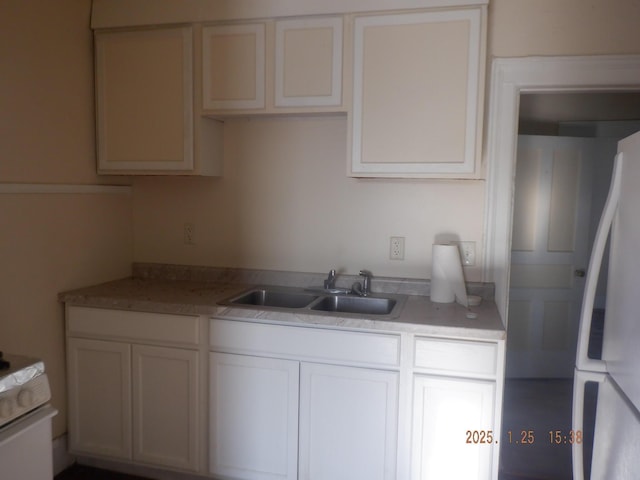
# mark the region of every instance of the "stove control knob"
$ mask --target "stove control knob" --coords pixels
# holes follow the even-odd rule
[[[13,404],[13,403],[10,398],[6,398],[4,399],[0,399],[0,418],[8,418],[12,416],[14,411]]]
[[[19,407],[27,408],[33,405],[34,401],[34,394],[33,390],[24,388],[18,393],[17,400]]]

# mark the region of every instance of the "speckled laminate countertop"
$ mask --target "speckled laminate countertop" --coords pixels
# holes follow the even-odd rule
[[[485,298],[479,306],[466,308],[456,304],[442,304],[431,302],[428,296],[415,294],[403,295],[407,299],[397,318],[390,319],[354,314],[291,309],[272,309],[268,307],[220,305],[220,302],[245,290],[265,283],[249,283],[235,279],[215,281],[155,278],[151,276],[145,278],[133,277],[62,293],[59,299],[69,305],[164,313],[199,315],[303,325],[334,326],[344,328],[391,331],[474,339],[501,340],[505,338],[505,331],[494,302]],[[398,295],[397,291],[387,293]]]

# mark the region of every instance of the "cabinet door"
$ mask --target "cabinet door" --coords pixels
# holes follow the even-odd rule
[[[353,176],[427,177],[469,175],[474,172],[480,118],[479,111],[482,87],[482,58],[484,51],[482,20],[484,10],[477,8],[448,11],[357,17],[354,24],[354,75],[351,123],[351,172]]]
[[[93,454],[123,459],[131,459],[131,357],[129,344],[72,338],[67,342],[69,406],[69,436],[71,452],[79,454]]]
[[[194,471],[198,468],[198,449],[199,399],[198,390],[198,351],[170,348],[134,345],[132,349],[133,359],[133,437],[134,441],[133,456],[135,461]]]
[[[300,413],[300,480],[350,480],[354,479],[383,480],[396,478],[397,431],[398,373],[392,372],[340,366],[313,364],[303,364],[301,370]]]
[[[164,170],[169,171],[188,171],[193,169],[193,136],[192,31],[189,27],[119,32],[97,32],[95,36],[98,155],[99,172]]]
[[[414,384],[413,426],[411,476],[412,480],[424,480],[448,478],[469,480],[491,479],[493,443],[480,443],[483,439],[488,442],[496,442],[497,438],[488,438],[485,432],[492,431],[495,394],[495,382],[421,375],[414,375]]]
[[[265,107],[265,24],[246,25],[213,26],[203,28],[203,108],[211,110],[260,109]]]
[[[276,359],[217,353],[210,353],[210,473],[238,479],[257,480],[293,480],[297,478],[299,362]]]
[[[275,79],[275,107],[314,106],[337,106],[342,104],[342,19],[337,17],[331,18],[303,19],[284,20],[276,22]]]

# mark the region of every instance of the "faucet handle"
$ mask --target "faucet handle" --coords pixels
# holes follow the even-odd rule
[[[336,271],[335,269],[331,269],[329,272],[327,279],[324,282],[324,288],[326,289],[335,288]]]

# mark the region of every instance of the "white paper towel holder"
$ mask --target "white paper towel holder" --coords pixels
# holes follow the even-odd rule
[[[431,299],[432,302],[439,303],[450,303],[457,302],[466,307],[469,306],[458,246],[453,244],[433,244],[432,249]]]

